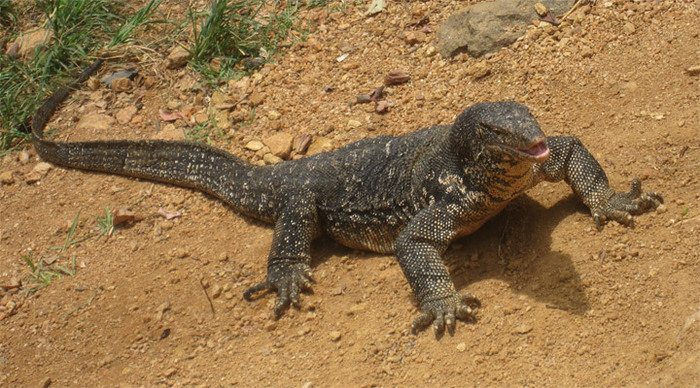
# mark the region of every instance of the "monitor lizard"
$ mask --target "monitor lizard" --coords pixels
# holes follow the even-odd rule
[[[262,290],[278,293],[273,315],[278,319],[290,305],[300,307],[300,292],[310,289],[313,281],[310,266],[312,241],[324,233],[347,247],[395,255],[420,306],[420,313],[411,326],[414,333],[432,325],[439,336],[446,328],[453,334],[457,320],[473,321],[479,300],[457,291],[442,257],[452,240],[474,232],[515,198],[542,181],[565,181],[588,208],[597,227],[601,228],[607,219],[627,225],[634,223],[632,216],[655,209],[664,200],[660,194],[642,191],[640,181],[634,178],[630,192],[617,192],[611,188],[604,170],[578,138],[570,136],[546,136],[527,107],[515,101],[480,102],[466,108],[451,125],[438,125],[401,136],[381,136],[358,141],[333,151],[268,166],[254,166],[224,151],[200,143],[162,140],[61,142],[44,139],[43,130],[51,116],[69,93],[102,65],[100,59],[81,74],[75,82],[58,90],[43,103],[32,119],[32,140],[41,159],[60,166],[127,176],[187,187],[210,194],[240,213],[274,225],[273,241],[269,253],[266,279],[243,292],[245,299],[250,300]]]

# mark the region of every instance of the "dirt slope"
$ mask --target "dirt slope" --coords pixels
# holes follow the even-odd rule
[[[436,340],[431,333],[409,335],[407,327],[417,312],[407,284],[392,257],[350,250],[324,239],[315,246],[315,294],[304,297],[302,311],[291,311],[281,321],[270,321],[272,297],[250,304],[241,299],[242,290],[263,278],[271,229],[236,215],[215,200],[188,190],[122,178],[54,168],[36,183],[25,183],[37,159],[22,164],[15,153],[2,161],[0,172],[12,171],[16,183],[0,186],[0,286],[28,274],[22,256],[32,253],[35,258],[57,256],[60,264],[75,254],[78,274],[61,278],[30,296],[14,290],[0,292],[0,386],[35,386],[49,379],[57,386],[135,385],[208,385],[317,386],[469,385],[608,386],[631,385],[694,386],[700,381],[700,175],[700,78],[684,70],[700,64],[700,8],[694,1],[630,2],[598,2],[590,11],[556,29],[532,28],[523,40],[483,61],[466,58],[446,62],[433,53],[434,33],[412,50],[402,37],[409,22],[428,15],[432,29],[462,3],[436,2],[390,3],[387,11],[370,20],[362,15],[365,6],[334,13],[319,9],[304,16],[319,24],[306,43],[298,45],[250,80],[253,93],[233,114],[250,116],[256,98],[255,120],[214,143],[254,162],[262,158],[242,146],[278,131],[324,137],[334,146],[368,136],[405,133],[430,124],[447,123],[471,102],[513,98],[530,106],[547,133],[578,135],[602,163],[615,187],[626,191],[631,178],[641,176],[645,188],[663,193],[667,200],[664,210],[638,218],[634,229],[612,224],[597,233],[589,216],[565,184],[541,184],[476,233],[453,244],[447,255],[457,286],[478,296],[483,304],[477,324],[460,324],[455,335]],[[140,69],[155,82],[122,94],[103,89],[77,91],[51,124],[60,140],[157,137],[158,110],[171,105],[205,109],[207,92],[191,89],[196,77],[188,71],[172,72],[153,66]],[[80,211],[79,237],[94,234],[95,220],[105,207],[127,206],[143,219],[107,238],[90,238],[58,254],[50,247],[63,244],[70,220]],[[389,88],[389,98],[396,103],[386,115],[375,114],[371,105],[350,105],[356,96],[380,85],[386,72],[400,68],[412,75],[409,83]],[[77,130],[75,123],[91,112],[111,115],[138,100],[144,105],[128,125],[116,123],[105,129]],[[182,216],[170,221],[157,214],[159,208],[182,211]],[[475,66],[487,67],[490,73],[479,80],[470,75]],[[340,63],[335,58],[349,50],[349,57]]]

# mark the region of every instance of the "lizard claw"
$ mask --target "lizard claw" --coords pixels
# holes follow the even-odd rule
[[[277,265],[269,268],[268,275],[266,280],[251,287],[246,290],[243,295],[244,299],[251,301],[255,299],[254,294],[263,291],[277,291],[278,297],[273,310],[275,319],[279,319],[287,308],[291,305],[297,308],[300,308],[300,295],[302,291],[311,292],[311,286],[313,282],[311,275],[311,271],[307,264],[303,263],[296,263],[292,264]]]
[[[655,209],[665,201],[659,193],[653,192],[643,192],[641,186],[640,180],[635,178],[632,182],[630,191],[625,193],[619,193],[613,192],[604,204],[591,210],[594,221],[598,230],[601,230],[606,220],[614,220],[621,224],[628,226],[632,226],[634,222],[633,215],[638,215]]]
[[[435,332],[436,337],[440,338],[444,333],[446,328],[451,335],[455,332],[457,319],[468,322],[472,322],[476,321],[475,313],[481,305],[478,299],[468,294],[462,295],[456,293],[451,296],[431,300],[421,303],[421,314],[413,321],[411,329],[412,333],[415,334],[425,329],[432,324]]]

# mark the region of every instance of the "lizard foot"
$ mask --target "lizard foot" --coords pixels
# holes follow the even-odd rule
[[[598,230],[602,230],[605,220],[614,220],[623,225],[630,226],[634,223],[632,215],[638,215],[657,208],[664,200],[660,194],[655,192],[642,192],[641,184],[640,180],[635,178],[632,182],[630,191],[626,193],[613,193],[603,205],[599,207],[590,209]]]
[[[438,338],[442,336],[446,327],[450,334],[454,334],[457,319],[469,322],[476,322],[476,312],[480,306],[480,301],[475,297],[469,294],[462,295],[455,293],[454,295],[422,302],[421,307],[422,313],[413,321],[411,331],[414,334],[425,329],[432,323],[434,328],[435,334]]]
[[[311,276],[311,270],[307,264],[303,263],[298,263],[290,264],[287,263],[275,265],[269,268],[266,280],[251,287],[246,290],[243,295],[244,299],[251,301],[255,299],[253,295],[261,291],[277,291],[278,298],[274,308],[274,313],[275,319],[279,319],[287,308],[291,305],[297,308],[300,308],[300,295],[302,291],[310,292],[312,283],[314,282]]]

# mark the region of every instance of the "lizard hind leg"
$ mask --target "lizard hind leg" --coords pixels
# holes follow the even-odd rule
[[[319,232],[318,218],[312,193],[303,193],[293,194],[286,198],[276,220],[272,245],[269,254],[267,276],[265,280],[247,289],[242,296],[249,301],[256,299],[254,295],[262,291],[273,291],[277,293],[278,298],[274,308],[274,315],[276,319],[280,318],[286,309],[291,305],[298,308],[300,304],[300,295],[302,291],[311,291],[311,286],[314,281],[311,275],[310,261],[311,242]]]

